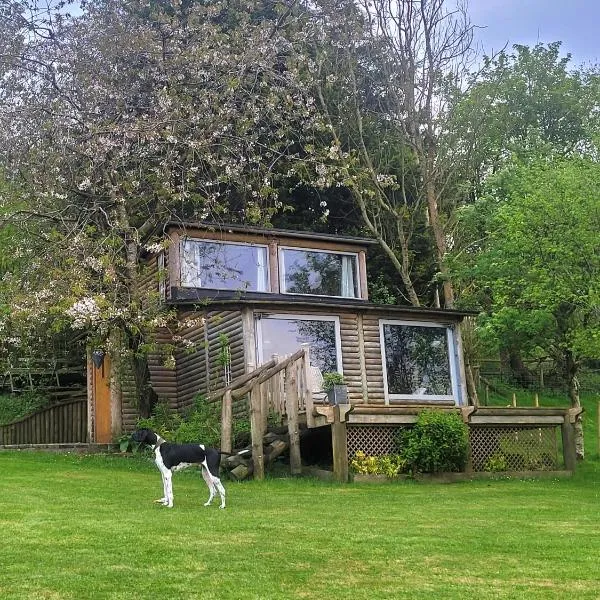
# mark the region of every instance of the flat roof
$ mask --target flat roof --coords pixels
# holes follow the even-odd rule
[[[377,239],[333,234],[317,233],[306,231],[292,230],[272,228],[264,228],[248,225],[217,223],[197,222],[171,221],[166,224],[166,228],[189,229],[198,229],[226,233],[247,233],[269,237],[285,237],[337,242],[366,246],[378,244]]]
[[[349,311],[387,313],[391,315],[405,315],[444,318],[458,321],[465,317],[480,314],[475,311],[382,304],[376,304],[365,300],[288,294],[277,294],[261,292],[248,292],[209,290],[204,290],[197,288],[171,287],[171,297],[167,304],[181,306],[200,305],[202,309],[209,309],[213,307],[236,306],[251,306],[256,308],[273,309],[284,309],[295,312],[300,312],[304,309],[327,309]]]

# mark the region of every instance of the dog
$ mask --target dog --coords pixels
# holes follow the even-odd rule
[[[155,463],[161,473],[163,484],[163,497],[155,501],[172,509],[173,502],[172,473],[196,464],[200,465],[202,475],[209,489],[209,497],[203,506],[209,506],[218,492],[221,501],[220,508],[225,509],[225,490],[219,477],[221,454],[232,455],[214,448],[208,448],[201,444],[179,444],[169,443],[151,429],[139,429],[134,431],[131,437],[133,441],[150,446],[155,453]],[[238,454],[247,452],[243,451]]]

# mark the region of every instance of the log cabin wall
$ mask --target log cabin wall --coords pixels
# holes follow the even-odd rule
[[[362,328],[364,344],[363,349],[365,360],[365,373],[368,392],[368,403],[373,404],[385,404],[384,378],[380,337],[379,320],[382,316],[370,314],[366,314],[362,316]]]
[[[356,404],[365,402],[368,397],[368,390],[365,389],[363,375],[364,358],[363,351],[360,344],[359,325],[359,319],[357,314],[343,313],[338,315],[340,322],[340,330],[342,357],[342,366],[344,379],[348,388],[348,399],[351,404]]]
[[[180,330],[179,336],[196,344],[193,352],[182,350],[177,353],[177,384],[178,410],[184,410],[192,405],[194,397],[199,393],[207,393],[224,386],[225,369],[222,359],[222,336],[226,337],[230,354],[230,371],[232,380],[245,373],[245,363],[243,342],[244,338],[240,310],[232,311],[215,311],[188,313],[181,317],[191,319],[193,326]]]

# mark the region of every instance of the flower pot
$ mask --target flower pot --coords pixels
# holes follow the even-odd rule
[[[343,384],[334,384],[332,388],[327,392],[328,403],[331,405],[346,404],[348,403],[348,392],[347,385]]]

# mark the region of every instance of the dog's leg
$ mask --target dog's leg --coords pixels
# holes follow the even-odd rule
[[[206,459],[202,464],[203,478],[206,471],[206,473],[208,478],[210,478],[210,484],[205,476],[205,480],[210,489],[211,495],[207,504],[204,504],[207,506],[212,500],[215,494],[215,487],[218,492],[221,500],[220,508],[225,508],[225,490],[221,482],[219,477],[211,472],[209,468]]]
[[[209,496],[208,500],[204,504],[204,506],[208,506],[211,504],[216,492],[215,486],[213,482],[213,479],[209,471],[203,466],[201,466],[201,473],[204,480],[209,490]]]
[[[166,505],[168,501],[167,488],[166,479],[164,474],[163,469],[159,468],[159,469],[161,476],[163,487],[163,497],[154,501],[156,503]]]
[[[173,498],[172,478],[172,474],[171,470],[167,469],[164,474],[165,482],[165,495],[166,501],[165,506],[169,507],[173,507],[173,503],[174,497]]]
[[[221,500],[220,508],[223,509],[225,508],[225,489],[220,480],[220,478],[216,477],[213,476],[213,480],[214,484],[215,485],[220,496]]]

